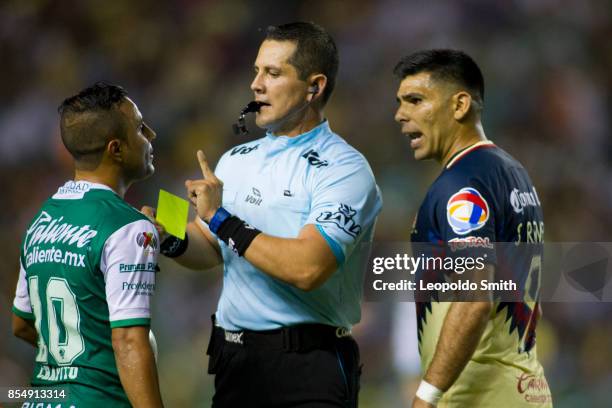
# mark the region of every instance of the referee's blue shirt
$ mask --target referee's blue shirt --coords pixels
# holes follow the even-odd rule
[[[328,122],[324,121],[309,132],[293,137],[267,135],[261,139],[238,146],[225,153],[218,163],[215,173],[223,182],[223,208],[269,235],[284,238],[295,238],[306,224],[315,225],[336,256],[338,268],[320,288],[307,292],[291,286],[260,271],[245,259],[238,256],[219,240],[224,262],[224,275],[223,288],[216,314],[217,324],[228,330],[267,330],[303,323],[320,323],[349,328],[360,320],[363,276],[367,253],[360,245],[372,241],[376,218],[382,207],[381,196],[369,164],[360,153],[330,129]]]

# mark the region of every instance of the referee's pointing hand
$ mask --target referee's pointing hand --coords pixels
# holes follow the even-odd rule
[[[197,152],[197,158],[202,171],[203,179],[197,180],[186,180],[185,185],[187,189],[189,199],[196,208],[198,216],[208,223],[222,203],[222,191],[223,185],[222,181],[218,179],[210,168],[203,152],[199,149]]]

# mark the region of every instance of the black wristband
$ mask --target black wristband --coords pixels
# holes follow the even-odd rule
[[[219,227],[216,235],[232,249],[238,256],[243,256],[249,246],[256,236],[262,232],[260,231],[245,222],[236,216],[231,216],[223,221]]]
[[[174,236],[170,236],[164,240],[160,246],[160,252],[167,257],[171,258],[175,258],[183,254],[186,250],[188,246],[188,236],[189,235],[185,234],[185,238],[182,240]]]

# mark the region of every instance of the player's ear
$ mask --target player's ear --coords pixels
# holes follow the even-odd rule
[[[122,141],[118,139],[112,139],[107,143],[106,148],[106,152],[108,156],[112,159],[120,162],[123,160],[122,157],[122,152],[124,147],[122,145]]]
[[[469,92],[461,91],[453,95],[453,102],[454,116],[455,120],[460,121],[466,118],[470,110],[472,103],[472,98]]]

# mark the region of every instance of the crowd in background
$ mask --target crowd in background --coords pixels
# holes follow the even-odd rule
[[[384,207],[377,225],[376,241],[408,241],[413,218],[428,187],[440,171],[436,163],[415,162],[407,141],[393,120],[397,82],[391,71],[401,56],[421,48],[459,47],[474,57],[485,74],[484,130],[488,137],[522,162],[531,175],[544,208],[546,241],[612,241],[612,1],[519,0],[500,2],[465,0],[443,2],[403,1],[212,1],[180,0],[172,2],[11,0],[0,3],[0,311],[0,386],[25,385],[33,367],[34,349],[12,337],[9,312],[18,270],[19,245],[25,226],[44,200],[72,175],[71,160],[60,141],[56,108],[63,98],[100,79],[123,85],[158,136],[154,142],[156,175],[132,188],[125,199],[135,206],[155,204],[160,187],[184,197],[183,180],[199,175],[195,151],[201,147],[213,164],[227,148],[262,135],[249,120],[250,136],[235,136],[230,127],[251,97],[252,66],[265,26],[298,20],[313,21],[325,27],[336,39],[340,53],[340,69],[336,89],[326,111],[333,129],[367,156],[383,193]],[[152,327],[159,340],[161,389],[168,406],[208,406],[213,385],[205,370],[208,335],[221,284],[221,270],[198,272],[183,270],[162,259]],[[538,330],[538,349],[557,407],[609,406],[612,381],[612,303],[558,303],[543,303],[544,315]],[[400,406],[404,387],[419,375],[415,344],[416,324],[408,304],[364,303],[363,320],[355,329],[364,364],[361,399],[363,407]]]

